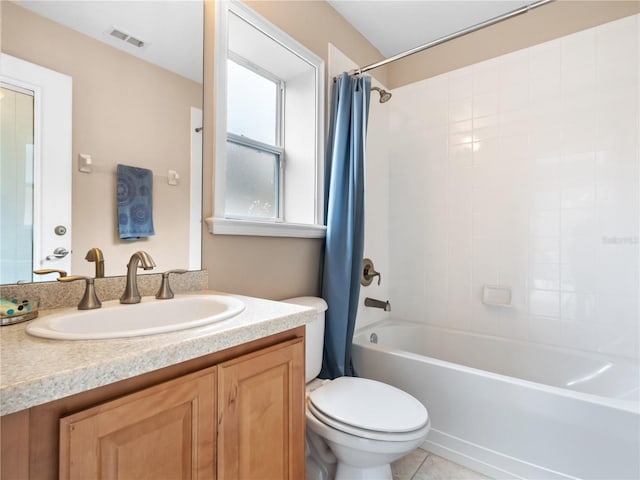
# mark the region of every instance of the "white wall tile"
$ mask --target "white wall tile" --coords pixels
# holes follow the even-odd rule
[[[640,174],[640,163],[634,160],[634,154],[630,151],[602,151],[598,153],[596,164],[596,205],[600,208],[615,209],[634,213],[630,206],[637,205],[640,190],[637,180]]]
[[[449,104],[449,122],[451,123],[458,122],[471,119],[473,110],[472,109],[472,100],[471,96],[466,98],[458,99],[450,99]]]
[[[596,139],[596,117],[593,107],[587,109],[581,99],[580,101],[580,108],[576,107],[572,110],[565,110],[566,119],[562,129],[563,140],[562,141],[562,151],[563,155],[573,155],[577,153],[588,152],[594,152]],[[583,107],[588,110],[584,112]]]
[[[637,323],[640,312],[640,301],[638,297],[634,295],[630,296],[599,294],[597,297],[597,314],[598,322],[602,324],[615,324],[619,323],[624,324]]]
[[[473,67],[468,67],[451,72],[447,75],[448,83],[448,92],[450,101],[467,100],[471,98],[473,91]]]
[[[560,336],[561,343],[567,344],[571,344],[573,348],[581,350],[595,350],[597,338],[595,333],[595,329],[590,325],[583,322],[568,320],[561,321]]]
[[[529,296],[529,310],[531,315],[555,318],[559,317],[560,311],[560,296],[559,292],[531,289]]]
[[[570,320],[582,323],[583,322],[595,322],[597,313],[596,296],[595,294],[576,293],[561,293],[561,316],[563,320]]]
[[[532,237],[529,238],[530,259],[532,263],[554,263],[560,261],[560,246],[561,244],[559,236],[553,237]]]
[[[532,263],[530,271],[530,288],[540,290],[549,290],[560,291],[560,266],[555,263]]]
[[[597,80],[600,87],[608,88],[612,85],[623,85],[637,83],[638,77],[637,60],[638,56],[637,31],[637,20],[635,15],[602,26],[596,30],[596,44]]]
[[[496,139],[499,135],[500,130],[499,127],[499,115],[490,115],[478,118],[474,118],[473,123],[473,131],[474,151],[479,150],[480,146],[479,142]]]
[[[526,108],[529,103],[528,85],[525,87],[520,86],[518,87],[511,87],[505,86],[499,89],[498,93],[499,103],[499,109],[501,113],[519,110]]]
[[[640,14],[396,89],[391,106],[394,129],[390,142],[389,209],[389,259],[393,281],[391,295],[400,303],[393,313],[410,319],[476,332],[639,358],[640,312],[640,64]],[[493,309],[481,303],[482,286],[501,283],[512,288],[512,309]],[[403,120],[393,120],[399,111]]]
[[[598,292],[608,295],[615,295],[630,296],[637,295],[640,290],[640,281],[638,244],[631,240],[631,243],[601,244],[597,252],[598,261],[596,275]]]
[[[528,340],[537,343],[553,343],[548,340],[550,339],[559,337],[561,326],[561,322],[555,318],[531,315],[529,318],[528,327]]]
[[[475,64],[472,67],[472,76],[473,90],[472,92],[474,96],[490,93],[494,93],[498,91],[499,87],[499,63],[500,59],[498,58]]]
[[[528,87],[530,78],[529,63],[530,50],[524,49],[502,56],[498,64],[499,71],[500,89],[521,88],[521,92]]]
[[[640,356],[640,333],[638,329],[638,323],[637,318],[633,321],[625,324],[618,323],[611,325],[603,325],[597,326],[594,330],[595,337],[594,342],[594,350],[607,354],[637,358]]]
[[[499,98],[496,92],[489,92],[491,93],[478,94],[473,97],[473,117],[475,118],[484,117],[492,115],[497,115],[499,110]]]
[[[574,95],[585,96],[594,95],[596,90],[596,34],[595,29],[590,29],[585,31],[565,37],[560,41],[562,52],[562,63],[561,72],[562,92],[563,96],[569,96]]]
[[[546,42],[546,43],[530,48],[530,61],[529,65],[530,71],[530,99],[533,104],[551,102],[557,102],[562,90],[561,73],[562,69],[561,54],[561,46],[560,42]]]
[[[561,51],[562,72],[563,76],[568,75],[572,75],[576,72],[583,73],[587,71],[595,71],[596,65],[595,59],[596,57],[596,29],[589,29],[578,33],[564,37],[560,39]]]
[[[531,195],[531,207],[534,212],[538,212],[559,209],[561,204],[561,192],[557,189],[544,189],[544,186],[539,186],[542,189],[532,188]]]
[[[576,248],[576,242],[573,241],[574,238],[595,238],[597,234],[597,223],[596,210],[593,208],[571,208],[562,210],[561,215],[561,233],[563,245],[563,249],[562,253],[564,256],[567,252],[564,248]]]
[[[552,237],[557,236],[560,232],[560,211],[543,211],[533,213],[530,218],[530,229],[532,237]]]

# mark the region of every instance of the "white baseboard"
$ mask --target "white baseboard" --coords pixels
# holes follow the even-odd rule
[[[427,439],[421,448],[470,469],[497,480],[579,480],[574,477],[547,469],[500,453],[463,440],[432,428]]]

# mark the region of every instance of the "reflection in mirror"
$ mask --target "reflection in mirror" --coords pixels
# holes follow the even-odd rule
[[[1,101],[2,149],[0,160],[0,189],[3,199],[0,206],[2,222],[0,229],[2,236],[1,246],[2,250],[2,267],[0,271],[0,282],[7,283],[26,278],[31,278],[31,257],[33,238],[33,186],[33,114],[34,100],[32,92],[7,84],[2,84],[0,91]],[[11,162],[7,160],[19,154],[26,157],[20,162]],[[17,202],[11,201],[4,201],[4,196],[22,200]],[[10,137],[14,141],[7,141]]]
[[[2,52],[71,77],[73,86],[72,139],[71,169],[67,173],[72,182],[72,220],[63,236],[71,240],[70,274],[94,275],[94,264],[85,260],[86,253],[95,246],[104,251],[105,276],[124,275],[126,262],[134,251],[147,250],[158,264],[152,274],[175,268],[199,269],[201,236],[201,168],[203,4],[196,1],[149,1],[143,2],[81,1],[48,1],[2,2]],[[116,164],[146,168],[153,171],[153,220],[156,235],[135,241],[121,240],[118,234]],[[59,268],[58,259],[43,247],[29,268]],[[36,173],[33,190],[55,189],[56,185],[39,184]],[[25,194],[16,194],[14,201],[24,203]],[[54,228],[42,234],[56,236]],[[7,281],[31,280],[31,276]],[[42,280],[54,280],[54,276],[43,276]],[[43,151],[42,161],[47,162],[47,152]],[[37,131],[39,123],[36,117],[33,123]],[[31,211],[26,202],[22,210]],[[35,131],[36,149],[39,132]]]

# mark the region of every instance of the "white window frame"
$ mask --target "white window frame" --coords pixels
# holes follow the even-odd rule
[[[313,238],[324,238],[326,230],[324,223],[324,200],[323,196],[324,158],[324,61],[308,49],[239,1],[231,0],[216,2],[216,54],[215,71],[216,111],[215,177],[214,186],[214,216],[205,219],[211,234],[217,234]],[[286,222],[286,216],[279,221],[254,219],[225,218],[227,119],[227,68],[228,46],[228,24],[229,12],[233,12],[255,28],[293,52],[303,57],[315,66],[315,102],[316,116],[315,133],[314,212],[314,223],[303,224]],[[281,168],[285,168],[284,156],[281,162]],[[280,202],[283,202],[283,192],[280,192]],[[284,179],[284,171],[280,178]]]

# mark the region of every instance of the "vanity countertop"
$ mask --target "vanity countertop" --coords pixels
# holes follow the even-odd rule
[[[29,322],[0,328],[0,415],[4,415],[189,360],[298,327],[315,319],[315,311],[306,307],[237,295],[232,295],[244,301],[246,307],[243,312],[229,320],[207,326],[168,333],[122,339],[100,340],[50,340],[31,336],[24,331]],[[40,316],[62,311],[58,310],[41,311]],[[221,293],[206,291],[201,293]]]

